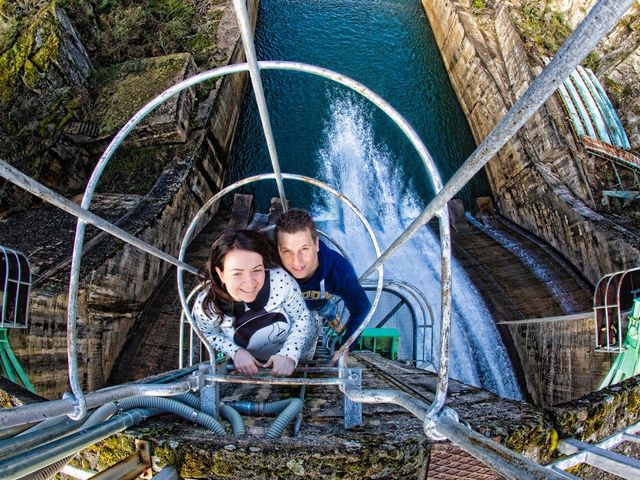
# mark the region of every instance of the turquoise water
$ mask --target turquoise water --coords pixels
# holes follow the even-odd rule
[[[384,98],[405,117],[422,138],[435,160],[445,181],[449,178],[475,148],[469,127],[448,80],[445,69],[420,1],[397,0],[393,1],[327,0],[304,2],[297,0],[261,0],[255,37],[258,60],[288,60],[313,64],[342,73],[362,83]],[[346,96],[348,89],[324,79],[301,73],[264,71],[263,82],[282,171],[316,176],[321,162],[318,152],[323,148],[332,105]],[[403,187],[414,192],[426,203],[434,194],[418,156],[408,141],[391,122],[364,99],[359,98],[374,132],[374,142],[389,151],[406,182]],[[251,174],[272,172],[271,166],[253,95],[249,90],[245,103],[234,148],[231,154],[229,183]],[[308,206],[313,198],[310,188],[288,181],[284,186],[296,205]],[[275,186],[267,187],[264,182],[246,191],[256,194],[262,208],[270,197],[276,195]],[[486,182],[482,179],[465,188],[462,197],[470,208],[469,198],[487,193]]]

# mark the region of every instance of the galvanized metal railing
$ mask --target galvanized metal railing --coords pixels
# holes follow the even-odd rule
[[[28,321],[30,294],[32,280],[31,267],[28,258],[23,254],[12,249],[0,245],[0,328],[27,328]]]

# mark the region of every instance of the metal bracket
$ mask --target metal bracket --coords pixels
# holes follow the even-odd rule
[[[449,439],[445,436],[439,433],[437,429],[437,421],[440,416],[445,416],[449,417],[455,421],[459,423],[459,418],[457,413],[452,408],[445,407],[439,412],[434,415],[428,413],[424,420],[423,428],[426,435],[430,440],[435,441],[444,441]]]
[[[149,467],[138,477],[145,479],[150,479],[154,476],[151,468],[152,464],[150,452],[150,445],[148,441],[140,440],[135,438],[135,446],[138,457],[140,463]]]
[[[220,397],[219,392],[219,383],[214,381],[209,385],[206,384],[206,375],[212,370],[210,366],[205,364],[201,364],[199,370],[199,380],[201,404],[201,411],[215,418],[219,418]],[[212,373],[215,377],[215,372]]]
[[[344,429],[350,429],[363,424],[362,417],[362,404],[350,400],[346,394],[343,396],[344,404]],[[353,390],[361,390],[362,380],[361,368],[352,368],[350,369],[345,369],[345,389],[342,391]]]

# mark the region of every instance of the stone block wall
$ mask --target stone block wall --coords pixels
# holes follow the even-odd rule
[[[564,403],[587,394],[596,390],[611,366],[612,354],[595,352],[594,341],[594,318],[577,320],[519,324],[515,322],[507,326],[519,356],[527,385],[527,389],[531,394],[535,404],[544,407]]]

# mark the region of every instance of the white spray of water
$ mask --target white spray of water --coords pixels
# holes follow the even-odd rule
[[[411,181],[403,177],[389,151],[384,145],[376,144],[369,116],[362,106],[350,98],[340,98],[332,101],[331,116],[324,130],[324,145],[318,154],[320,178],[340,191],[356,205],[372,225],[383,250],[391,243],[421,211],[421,203],[412,188]],[[491,390],[504,397],[522,399],[509,358],[489,312],[463,270],[454,261],[453,270],[453,317],[450,356],[450,376],[465,383]],[[440,298],[440,250],[439,241],[431,230],[425,227],[408,242],[385,263],[385,278],[406,281],[415,285],[426,295],[434,311],[436,322],[434,330],[435,339],[439,338]],[[369,238],[360,222],[343,203],[332,197],[317,197],[314,207],[314,216],[320,223],[320,228],[327,233],[347,251],[358,273],[364,271],[375,259]],[[433,360],[437,363],[438,342],[435,341]]]
[[[575,302],[572,296],[568,294],[562,282],[554,275],[553,271],[545,266],[544,262],[540,261],[535,253],[517,242],[509,234],[490,224],[485,225],[477,220],[471,215],[467,214],[467,220],[478,229],[484,232],[495,240],[506,249],[513,253],[549,290],[555,300],[566,314],[575,313],[580,309],[580,305]]]

